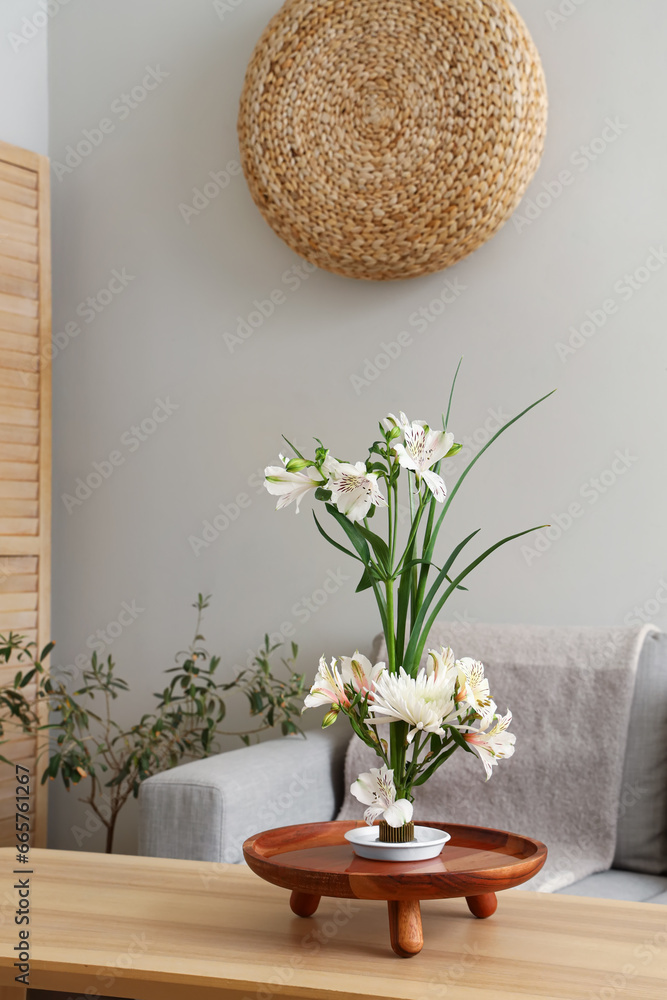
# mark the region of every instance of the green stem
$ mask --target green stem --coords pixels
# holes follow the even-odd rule
[[[415,516],[413,509],[412,494],[410,494],[411,506],[411,515],[412,525],[410,534],[406,548],[396,568],[393,572],[394,577],[400,574],[401,568],[409,557],[419,528],[425,504],[425,503],[420,495],[420,505]]]
[[[411,586],[410,590],[411,598],[411,630],[414,625],[420,606],[418,591],[420,574],[420,569],[415,565],[410,569],[411,579]],[[426,505],[425,494],[419,494],[419,507],[417,515],[417,526],[419,526]],[[421,571],[428,568],[424,565],[422,565]],[[422,546],[422,555],[423,551],[424,546]]]
[[[408,724],[404,722],[392,722],[390,729],[390,742],[392,767],[394,774],[394,780],[397,788],[403,788],[405,779],[405,762],[407,742]]]
[[[428,733],[422,736],[418,733],[415,738],[414,743],[414,747],[412,760],[406,772],[402,789],[406,797],[409,795],[413,780],[418,770],[419,764],[418,758],[424,746],[424,743],[428,737]]]
[[[380,735],[377,731],[377,727],[369,723],[369,728],[372,728],[376,736],[378,741],[377,743],[373,742],[372,747],[377,755],[381,758],[385,765],[390,769],[391,764],[389,759],[383,748]],[[390,733],[389,738],[391,739]],[[370,742],[368,745],[371,746]]]
[[[421,774],[416,775],[412,783],[414,785],[420,785],[426,782],[435,772],[455,751],[458,747],[458,744],[446,744],[438,755]]]
[[[430,550],[432,556],[433,548],[431,546],[431,541],[437,501],[432,495],[429,505],[429,513],[425,531],[422,549],[422,557],[425,561],[421,567],[417,592],[417,608],[421,607],[425,595],[430,569],[430,564],[431,559],[428,554]],[[436,474],[440,474],[441,462],[438,462],[433,469]]]
[[[386,633],[386,639],[388,659],[388,669],[391,674],[396,672],[395,616],[394,611],[394,583],[393,579],[386,580],[386,620],[387,624]]]
[[[393,543],[390,552],[390,567],[392,574],[393,572],[396,544],[398,532],[398,511],[399,507],[398,494],[398,483],[397,480],[394,484],[392,492],[393,492]]]
[[[391,574],[391,572],[393,565],[393,557],[395,544],[394,527],[393,509],[392,490],[387,479],[385,477],[385,481],[387,485],[387,500],[388,506],[387,510],[388,524],[388,545],[390,561],[389,569]]]
[[[406,740],[408,728],[406,722],[396,722],[391,725],[389,737],[391,765],[394,773],[394,780],[401,784],[405,768],[405,760]],[[386,601],[387,611],[386,616],[387,626],[385,630],[385,635],[387,648],[388,668],[389,672],[393,674],[397,672],[398,666],[396,662],[396,650],[394,614],[394,581],[390,579],[386,583]]]

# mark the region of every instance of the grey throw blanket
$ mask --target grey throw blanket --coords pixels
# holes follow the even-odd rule
[[[415,789],[415,818],[493,827],[537,838],[546,844],[550,853],[543,871],[525,887],[551,893],[593,873],[610,868],[614,855],[618,809],[630,709],[639,654],[651,627],[618,629],[451,624],[435,624],[426,649],[450,645],[457,657],[469,656],[484,661],[491,692],[503,714],[508,706],[514,714],[510,730],[517,735],[515,755],[509,760],[501,760],[487,783],[480,759],[459,749],[424,786]],[[348,788],[361,772],[379,764],[378,758],[355,737],[348,748],[346,763],[346,797],[338,819],[362,818],[363,808],[351,795]],[[385,658],[384,641],[376,639],[374,663]]]

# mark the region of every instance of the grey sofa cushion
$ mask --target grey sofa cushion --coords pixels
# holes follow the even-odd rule
[[[139,802],[139,851],[140,855],[238,864],[243,860],[242,845],[246,838],[264,829],[299,823],[331,820],[339,803],[345,745],[315,731],[306,738],[290,737],[266,742],[182,765],[149,778],[141,786]]]
[[[623,774],[616,848],[613,867],[654,875],[667,874],[667,634],[654,632],[646,638],[640,658],[631,713]]]
[[[617,870],[610,870],[591,875],[568,887],[556,891],[560,894],[566,894],[594,898],[614,899],[637,902],[646,902],[667,904],[667,878]]]

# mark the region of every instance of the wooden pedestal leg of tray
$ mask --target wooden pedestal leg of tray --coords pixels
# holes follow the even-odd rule
[[[406,958],[416,956],[423,948],[423,933],[420,906],[419,900],[388,900],[388,909],[390,934],[392,949],[399,957]]]
[[[466,897],[466,902],[471,913],[477,918],[482,919],[492,916],[495,912],[497,908],[497,899],[495,893],[487,893],[478,895]]]
[[[307,918],[313,915],[316,911],[319,905],[321,897],[317,895],[313,895],[295,890],[293,890],[290,899],[290,906],[295,915],[303,918]]]

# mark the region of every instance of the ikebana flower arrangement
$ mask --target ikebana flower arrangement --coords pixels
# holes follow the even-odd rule
[[[442,475],[442,461],[456,457],[462,449],[448,427],[456,375],[440,430],[420,421],[410,421],[402,411],[380,422],[380,437],[369,446],[367,461],[347,462],[335,457],[317,437],[313,457],[306,457],[290,444],[295,457],[280,456],[282,464],[265,469],[267,492],[278,497],[277,510],[294,503],[297,513],[304,497],[310,493],[342,532],[341,542],[331,536],[313,511],[316,528],[329,543],[362,565],[357,592],[373,589],[386,641],[387,661],[374,665],[360,653],[322,660],[304,708],[327,706],[323,727],[333,724],[341,713],[347,717],[355,734],[379,756],[380,766],[358,776],[350,791],[366,806],[365,819],[369,825],[380,819],[379,840],[402,843],[414,838],[413,790],[427,781],[458,748],[479,755],[488,778],[499,761],[514,754],[515,736],[509,732],[511,713],[499,714],[481,663],[466,657],[458,659],[451,649],[426,649],[429,633],[447,601],[472,571],[498,548],[544,525],[505,537],[459,569],[457,561],[478,530],[461,541],[442,562],[436,563],[436,544],[451,503],[474,465],[501,434],[546,398],[537,401],[506,423],[462,470],[450,491]],[[409,523],[402,534],[398,528],[402,486],[407,492]]]

